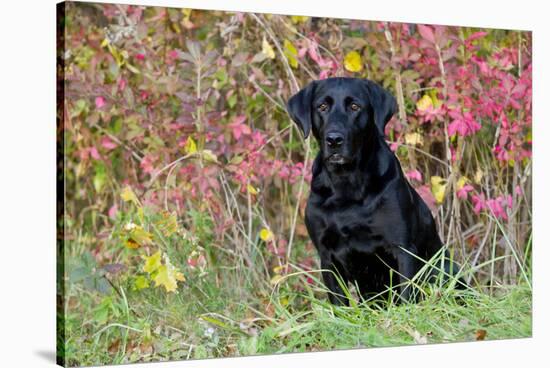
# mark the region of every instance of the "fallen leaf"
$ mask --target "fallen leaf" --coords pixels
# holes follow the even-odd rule
[[[165,264],[160,266],[153,277],[153,279],[155,282],[155,287],[164,286],[167,292],[175,292],[177,289],[177,281],[185,281],[184,275],[175,267],[171,264],[166,254],[165,253],[164,258]]]
[[[475,333],[475,339],[478,341],[484,340],[485,339],[487,335],[487,331],[483,329],[478,329]]]
[[[177,287],[177,283],[175,277],[169,273],[169,271],[165,265],[161,265],[158,270],[157,274],[154,278],[155,284],[156,287],[160,286],[164,286],[167,292],[171,292],[175,291]]]
[[[363,68],[362,60],[361,59],[361,55],[356,51],[352,51],[347,54],[346,55],[344,59],[344,65],[345,69],[351,72],[360,72]]]
[[[111,354],[115,354],[117,353],[119,349],[121,344],[121,340],[119,339],[117,339],[111,343],[108,348],[108,352]]]

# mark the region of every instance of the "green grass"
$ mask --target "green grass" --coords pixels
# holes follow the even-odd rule
[[[256,287],[250,283],[243,289],[242,274],[232,270],[226,270],[224,279],[214,272],[198,277],[191,277],[180,287],[177,294],[168,294],[161,289],[149,289],[134,291],[123,276],[113,282],[119,292],[111,292],[109,296],[88,290],[78,283],[70,283],[68,290],[66,324],[66,356],[69,365],[96,365],[100,364],[219,357],[373,347],[465,341],[527,337],[531,336],[531,290],[524,284],[493,289],[491,293],[473,287],[461,292],[448,287],[424,286],[424,299],[415,304],[352,302],[350,307],[334,307],[329,303],[323,286],[313,273],[313,284],[307,283],[303,273],[298,272],[282,280],[274,288]]]
[[[521,262],[516,283],[507,286],[495,273],[508,257],[494,254],[493,258],[477,264],[474,269],[463,261],[462,276],[471,279],[466,290],[455,290],[453,282],[424,284],[419,276],[410,282],[422,296],[418,303],[396,303],[393,291],[385,302],[359,300],[353,287],[344,289],[351,301],[349,307],[335,307],[329,303],[319,270],[306,271],[291,262],[287,274],[281,273],[280,259],[274,257],[258,237],[246,243],[216,243],[212,220],[198,211],[190,211],[191,221],[163,235],[161,229],[171,222],[159,222],[159,215],[135,205],[120,215],[108,235],[94,236],[92,232],[75,231],[69,222],[66,230],[73,235],[65,242],[65,296],[64,300],[65,340],[63,347],[67,365],[93,365],[222,357],[359,348],[530,337],[532,329],[530,270],[530,253]],[[135,288],[136,276],[143,275],[143,254],[153,254],[158,249],[185,274],[186,280],[178,283],[177,293],[170,293],[161,287]],[[154,235],[155,242],[135,250],[124,247],[126,237],[124,227],[129,221],[138,223]],[[208,261],[203,269],[187,267],[187,257],[197,251],[203,252]],[[295,244],[292,256],[296,263],[313,255],[302,240]],[[436,255],[419,274],[441,264]],[[105,270],[105,264],[117,264],[124,267],[115,272]],[[93,257],[89,249],[97,249]]]

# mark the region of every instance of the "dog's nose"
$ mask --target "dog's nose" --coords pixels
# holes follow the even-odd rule
[[[329,148],[337,148],[341,146],[344,140],[342,133],[332,132],[327,134],[326,138],[326,142]]]

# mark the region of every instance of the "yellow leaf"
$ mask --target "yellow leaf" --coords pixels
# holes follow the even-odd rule
[[[311,17],[307,16],[291,16],[291,22],[294,24],[303,23],[307,22],[307,20]]]
[[[272,285],[275,285],[280,282],[283,277],[283,276],[278,274],[274,276],[273,276],[270,281],[271,286]]]
[[[356,51],[351,51],[345,56],[344,61],[344,65],[345,69],[351,72],[360,72],[363,68],[362,60],[361,59],[361,55]]]
[[[197,147],[195,142],[190,135],[187,139],[187,140],[184,147],[184,152],[187,154],[192,154],[196,152],[197,151]]]
[[[266,242],[273,240],[274,236],[272,232],[268,229],[267,228],[263,228],[260,232],[260,239]]]
[[[108,43],[107,42],[107,46],[109,50],[113,56],[118,66],[121,67],[124,63],[125,62],[124,57],[112,44]]]
[[[433,102],[429,95],[424,95],[422,98],[417,101],[416,106],[419,111],[425,111],[429,109],[429,108],[433,108]]]
[[[416,132],[411,132],[413,133],[409,133],[405,134],[405,141],[407,145],[420,146],[422,146],[424,143],[422,135]]]
[[[291,67],[296,68],[298,67],[298,62],[297,57],[298,53],[296,49],[292,43],[286,39],[284,41],[284,55],[286,56]]]
[[[175,292],[177,288],[177,281],[184,281],[185,279],[184,275],[175,268],[170,262],[167,256],[165,254],[164,258],[166,264],[159,267],[158,271],[154,277],[155,287],[164,286],[167,292]]]
[[[137,276],[134,282],[134,287],[135,285],[136,290],[139,290],[150,287],[149,286],[149,281],[145,276],[141,275]]]
[[[279,265],[281,266],[277,266],[273,268],[273,272],[277,274],[280,274],[282,271],[286,266],[287,265]]]
[[[142,255],[142,259],[146,260],[145,261],[145,265],[143,267],[143,271],[146,272],[150,274],[154,272],[160,268],[161,266],[161,252],[159,249],[157,252],[150,256],[146,256]]]
[[[258,190],[251,185],[252,184],[247,184],[247,190],[250,194],[255,195],[259,194],[258,193]]]
[[[139,201],[138,201],[137,197],[133,191],[130,186],[127,186],[122,190],[120,195],[123,201],[128,202],[130,201],[137,205],[139,205]]]
[[[274,59],[275,57],[275,53],[272,47],[268,42],[264,36],[262,43],[262,52],[267,58]]]
[[[145,230],[140,226],[136,226],[131,229],[129,236],[130,234],[130,239],[139,244],[140,245],[147,245],[152,243],[152,234]]]
[[[181,10],[182,14],[183,12],[184,18],[185,19],[189,21],[192,11],[193,10],[188,8],[184,8],[182,9]]]
[[[432,176],[430,182],[431,180],[431,190],[437,203],[439,204],[443,203],[445,192],[446,185],[444,179],[438,176]]]
[[[467,177],[463,176],[462,177],[461,176],[457,182],[457,189],[459,189],[459,190],[463,188],[465,184],[466,184],[470,181],[469,180]]]
[[[105,38],[102,42],[100,46],[103,47],[107,46],[110,42],[108,38]]]
[[[167,292],[172,292],[176,291],[177,287],[177,282],[174,276],[170,274],[166,265],[161,265],[158,270],[154,278],[155,283],[155,287],[164,286]]]

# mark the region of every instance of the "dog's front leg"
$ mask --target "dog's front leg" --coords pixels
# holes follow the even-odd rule
[[[409,281],[413,279],[417,271],[416,260],[413,255],[401,249],[397,254],[398,271],[399,275],[400,287],[400,295],[402,300],[407,302],[412,301],[415,297],[413,294],[413,287]]]
[[[348,306],[349,302],[348,298],[344,294],[344,292],[337,279],[336,275],[341,276],[341,280],[344,284],[348,283],[346,281],[333,263],[321,259],[321,267],[323,270],[323,279],[326,286],[329,290],[328,295],[330,302],[335,305],[341,305]]]

